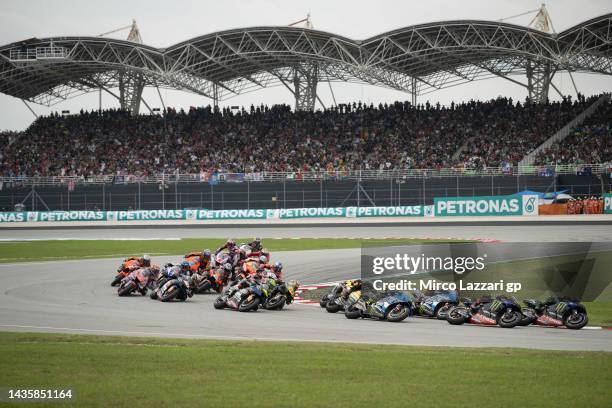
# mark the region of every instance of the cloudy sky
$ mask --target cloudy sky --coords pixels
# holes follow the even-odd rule
[[[165,47],[190,38],[224,29],[263,25],[286,25],[303,18],[310,12],[314,28],[358,39],[362,39],[397,28],[420,23],[456,19],[497,20],[539,8],[542,0],[387,0],[383,1],[361,0],[252,0],[195,1],[161,0],[132,1],[128,0],[55,0],[2,0],[0,11],[0,45],[34,37],[42,37],[72,35],[95,36],[129,24],[134,17],[137,21],[144,43],[158,47]],[[444,104],[472,99],[486,99],[503,95],[523,100],[527,94],[524,88],[502,79],[492,79],[451,88],[430,94],[420,99]],[[612,12],[612,3],[608,0],[553,0],[546,5],[557,32],[594,17]],[[377,103],[411,99],[409,95],[396,91],[356,84],[333,84],[337,102],[362,101]],[[0,130],[24,130],[35,118],[19,99],[0,94]],[[224,101],[222,105],[249,105],[253,103],[294,103],[291,93],[282,86],[249,93]],[[48,108],[38,105],[31,105],[38,115],[43,115],[56,110],[75,110],[98,108],[98,94],[93,92]],[[575,78],[579,90],[586,95],[612,90],[612,77],[584,74],[576,74]],[[184,107],[206,105],[212,102],[204,97],[176,91],[161,91],[167,106]],[[564,94],[575,94],[569,76],[558,74],[553,81]],[[155,90],[145,90],[143,96],[152,107],[162,107]],[[326,106],[333,102],[328,86],[319,86],[319,94]],[[117,100],[107,94],[103,96],[103,107],[119,106]],[[527,25],[533,15],[512,19],[507,22]],[[118,38],[126,38],[127,31],[112,35]],[[559,97],[551,88],[550,98]]]

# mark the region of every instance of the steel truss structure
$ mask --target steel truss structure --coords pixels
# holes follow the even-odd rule
[[[134,42],[97,37],[62,37],[26,40],[0,47],[0,92],[33,102],[50,106],[77,95],[102,89],[123,100],[128,100],[131,95],[116,95],[112,89],[130,89],[138,91],[138,87],[154,86],[189,91],[218,101],[261,88],[283,85],[293,90],[297,109],[314,109],[317,83],[340,81],[377,85],[410,93],[413,97],[460,84],[493,77],[503,77],[526,88],[531,98],[537,101],[546,100],[553,76],[560,71],[612,74],[612,13],[582,23],[557,34],[550,34],[522,26],[492,21],[449,21],[410,26],[363,40],[354,40],[322,31],[295,27],[255,27],[218,32],[191,39],[164,49],[156,48]],[[128,107],[136,113],[138,100]]]

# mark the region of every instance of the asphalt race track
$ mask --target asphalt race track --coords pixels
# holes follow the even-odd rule
[[[273,238],[317,237],[322,238],[336,237],[347,238],[384,238],[388,237],[411,238],[457,238],[461,239],[486,238],[512,242],[529,241],[541,242],[578,241],[596,241],[607,242],[612,241],[612,225],[602,222],[598,224],[572,224],[520,225],[502,225],[498,222],[494,225],[489,224],[459,225],[438,225],[421,224],[399,225],[387,224],[380,225],[348,224],[343,226],[331,225],[314,227],[297,225],[289,225],[272,227],[259,225],[237,226],[202,225],[186,227],[168,226],[157,226],[145,228],[136,226],[130,227],[98,228],[52,228],[48,229],[39,227],[6,229],[0,230],[0,238],[21,239],[101,239],[124,238],[145,238],[150,239],[204,237],[218,238],[259,236]]]
[[[0,297],[0,330],[123,335],[203,338],[321,341],[442,346],[513,347],[570,350],[599,350],[612,351],[612,330],[572,330],[531,327],[504,329],[494,327],[452,326],[443,321],[410,318],[401,323],[392,323],[364,320],[350,321],[341,314],[330,314],[317,306],[307,305],[291,305],[279,312],[261,310],[254,313],[242,313],[225,310],[216,310],[211,306],[215,295],[197,295],[185,302],[163,303],[138,295],[120,299],[109,283],[120,259],[104,260],[0,264],[0,279],[2,286]],[[345,250],[280,252],[272,257],[284,262],[288,279],[295,278],[311,283],[343,276],[359,262],[359,250]],[[176,261],[176,258],[154,258],[154,262]]]

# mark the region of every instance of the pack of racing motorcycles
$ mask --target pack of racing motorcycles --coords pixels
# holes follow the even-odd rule
[[[282,262],[270,263],[270,254],[262,245],[261,239],[256,238],[251,242],[238,245],[231,239],[213,253],[208,249],[198,252],[189,252],[179,264],[166,263],[163,267],[152,264],[150,256],[132,257],[125,259],[118,268],[111,286],[118,286],[118,296],[125,296],[138,293],[144,296],[150,292],[150,298],[164,302],[175,300],[185,301],[194,295],[212,292],[219,294],[214,303],[215,309],[231,308],[242,312],[257,311],[260,307],[269,310],[281,310],[284,306],[292,303],[299,285],[297,281],[283,282],[282,277]]]
[[[474,301],[467,298],[459,298],[457,291],[445,291],[415,292],[411,294],[404,292],[375,292],[369,283],[358,280],[348,280],[337,284],[327,293],[320,298],[319,305],[330,313],[343,311],[347,319],[370,318],[392,322],[399,322],[413,315],[444,320],[453,325],[460,325],[466,323],[485,325],[495,325],[505,328],[533,325],[552,327],[565,327],[569,329],[581,329],[589,322],[585,307],[575,299],[551,297],[543,301],[532,299],[525,299],[522,307],[514,297],[501,295],[496,297],[484,296]]]
[[[263,246],[260,238],[255,238],[252,242],[239,244],[230,239],[213,253],[209,250],[188,253],[179,264],[168,263],[162,267],[152,264],[149,255],[126,258],[119,267],[111,286],[118,286],[118,296],[127,296],[133,293],[139,293],[144,296],[150,291],[150,298],[164,302],[175,300],[184,301],[196,294],[213,292],[218,295],[213,304],[215,309],[229,308],[243,312],[256,311],[260,308],[271,310],[279,310],[294,301],[299,285],[297,281],[283,282],[281,262],[270,263],[270,253]],[[523,307],[514,297],[500,295],[495,297],[484,296],[474,301],[467,298],[460,298],[456,291],[404,292],[386,292],[374,291],[370,283],[358,279],[339,282],[319,300],[319,305],[330,313],[343,311],[347,319],[370,318],[392,322],[400,322],[411,316],[421,316],[445,320],[454,326],[466,323],[485,325],[495,325],[505,328],[532,325],[581,329],[589,322],[585,307],[575,299],[551,297],[543,301],[525,298]]]

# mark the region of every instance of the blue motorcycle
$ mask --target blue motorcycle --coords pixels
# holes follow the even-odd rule
[[[380,295],[377,300],[367,295],[362,295],[360,291],[355,291],[349,297],[348,304],[345,311],[345,315],[348,319],[367,318],[374,318],[391,322],[401,322],[412,314],[414,306],[411,296],[402,292],[398,292]]]
[[[456,291],[438,291],[432,293],[424,294],[420,292],[415,292],[414,296],[415,300],[415,314],[426,317],[436,318],[440,320],[446,320],[447,314],[451,307],[458,305],[458,296]]]

